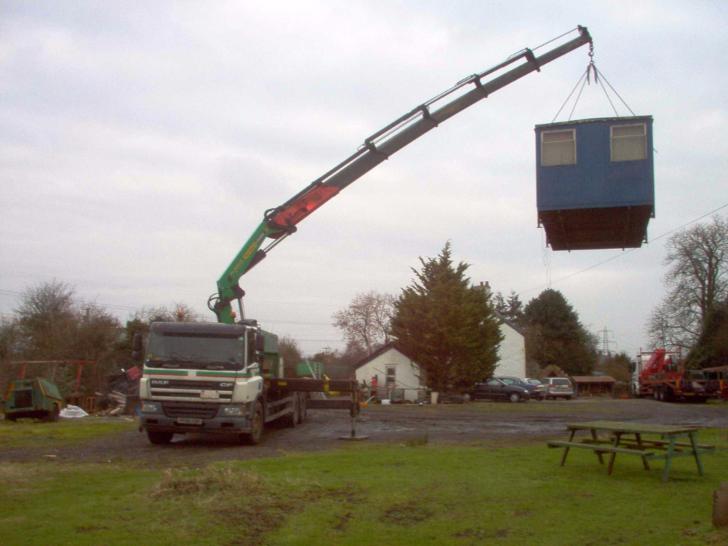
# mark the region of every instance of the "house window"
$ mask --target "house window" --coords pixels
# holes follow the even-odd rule
[[[391,388],[395,387],[396,381],[396,366],[386,366],[386,387]]]
[[[611,127],[611,161],[615,162],[620,161],[625,161],[642,160],[646,159],[647,143],[645,124],[632,124],[630,125],[620,125]]]
[[[541,166],[572,165],[576,164],[576,154],[575,129],[547,131],[541,132]]]

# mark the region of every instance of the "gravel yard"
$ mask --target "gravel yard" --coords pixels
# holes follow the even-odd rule
[[[569,401],[534,401],[516,404],[489,402],[480,402],[457,405],[408,405],[374,406],[364,409],[357,425],[357,434],[369,436],[367,442],[488,443],[492,441],[514,443],[519,441],[555,437],[563,434],[566,422],[602,419],[668,424],[688,424],[728,430],[728,403],[694,404],[671,404],[645,400],[620,400],[596,398],[585,398]],[[49,460],[75,462],[110,462],[134,460],[149,466],[186,465],[195,466],[218,460],[241,459],[275,456],[286,452],[328,450],[345,444],[339,437],[349,435],[351,426],[347,411],[308,411],[307,421],[295,428],[269,427],[259,446],[240,445],[234,438],[203,435],[177,436],[170,446],[151,446],[145,435],[133,429],[78,444],[48,448],[0,448],[0,461],[15,462]]]

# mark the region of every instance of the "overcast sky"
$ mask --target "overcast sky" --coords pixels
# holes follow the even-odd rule
[[[434,257],[450,239],[456,260],[469,263],[472,282],[489,281],[495,291],[516,291],[525,303],[550,286],[562,292],[592,332],[608,328],[611,348],[632,353],[647,346],[646,321],[662,297],[666,233],[728,203],[727,99],[728,1],[558,2],[435,1],[227,2],[30,2],[0,1],[0,313],[9,317],[26,288],[54,279],[72,284],[79,299],[100,304],[124,321],[138,308],[183,302],[213,320],[205,304],[222,272],[262,218],[263,210],[280,204],[355,150],[366,136],[468,75],[484,70],[524,47],[536,46],[580,24],[588,27],[594,39],[596,64],[636,114],[654,116],[656,218],[649,225],[650,243],[635,251],[551,252],[536,221],[534,124],[549,123],[589,62],[585,46],[502,90],[440,126],[369,173],[300,224],[299,230],[242,280],[248,317],[258,318],[267,329],[295,338],[306,353],[344,346],[330,318],[358,293],[373,290],[395,294],[410,282],[419,257]],[[599,87],[586,88],[574,118],[612,116],[612,110]]]

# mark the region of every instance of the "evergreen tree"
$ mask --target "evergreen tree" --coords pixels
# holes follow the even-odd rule
[[[527,358],[535,360],[541,368],[551,365],[557,365],[566,372],[573,375],[588,374],[593,370],[596,359],[596,353],[593,336],[588,333],[581,324],[577,314],[559,291],[548,289],[530,301],[525,310],[524,318],[527,330],[526,337]]]
[[[467,386],[492,374],[497,360],[497,349],[502,338],[500,334],[491,299],[491,294],[487,286],[472,286],[465,273],[469,265],[464,263],[453,264],[451,247],[449,241],[436,258],[420,259],[421,271],[413,270],[415,278],[411,285],[405,288],[395,304],[395,315],[392,321],[392,333],[399,347],[422,367],[426,375],[428,386],[438,391]]]
[[[524,318],[523,304],[515,290],[511,292],[507,299],[499,292],[496,295],[494,299],[495,307],[496,311],[503,319],[516,326],[522,326]]]

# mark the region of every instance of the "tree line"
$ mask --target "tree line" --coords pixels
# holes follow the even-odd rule
[[[146,332],[153,321],[197,321],[199,317],[188,305],[177,303],[170,307],[145,307],[134,313],[133,317],[124,324],[102,307],[94,303],[86,303],[77,298],[73,287],[61,281],[54,280],[30,287],[22,293],[13,318],[0,321],[0,383],[2,387],[18,375],[22,361],[42,362],[72,360],[90,361],[94,364],[84,366],[81,377],[81,392],[87,394],[104,391],[108,376],[135,365],[131,357],[131,340],[135,332]],[[28,377],[42,376],[49,378],[57,384],[65,397],[73,392],[76,371],[74,367],[55,364],[34,364],[26,366]]]
[[[342,331],[347,343],[347,350],[336,356],[351,361],[365,357],[392,340],[425,369],[431,387],[440,389],[469,384],[494,373],[500,336],[497,329],[499,322],[506,322],[524,333],[528,374],[538,376],[542,370],[555,365],[569,375],[587,375],[598,369],[624,382],[630,381],[631,358],[624,353],[601,355],[597,352],[598,339],[583,326],[577,313],[559,290],[547,289],[524,305],[517,293],[512,290],[507,297],[499,292],[492,294],[488,285],[473,285],[465,275],[469,264],[452,262],[452,246],[448,242],[436,258],[420,258],[420,269],[413,269],[413,282],[403,289],[398,297],[373,291],[358,294],[347,307],[334,314],[332,323]],[[715,215],[710,221],[675,233],[666,244],[665,297],[653,312],[646,329],[652,348],[683,349],[688,367],[699,368],[728,365],[728,220]]]
[[[419,258],[419,268],[412,268],[413,280],[396,296],[371,291],[358,294],[349,305],[333,315],[333,324],[341,330],[347,343],[343,352],[326,349],[310,357],[331,367],[342,366],[347,369],[392,340],[423,367],[433,388],[444,389],[465,386],[494,373],[500,341],[499,323],[506,321],[525,335],[528,374],[533,375],[550,366],[557,366],[569,375],[588,375],[597,365],[597,339],[584,328],[577,313],[559,290],[547,289],[524,305],[517,293],[493,293],[487,284],[475,284],[467,277],[468,263],[454,263],[449,241],[435,258]],[[96,361],[96,365],[84,370],[83,380],[86,392],[101,391],[106,375],[132,365],[130,343],[135,331],[145,332],[153,320],[188,321],[201,319],[187,304],[141,308],[124,324],[99,305],[80,302],[71,286],[58,280],[29,287],[22,295],[14,317],[0,322],[0,385],[5,385],[17,372],[11,361],[80,359]],[[689,367],[728,365],[728,220],[715,215],[709,222],[676,232],[666,243],[665,298],[654,310],[646,327],[653,346],[684,350]],[[628,379],[628,355],[621,354],[600,365],[614,377]],[[294,338],[282,337],[279,347],[287,363],[296,365],[303,357]],[[53,379],[68,391],[75,371],[68,369],[53,369]],[[30,373],[47,374],[42,368]]]

